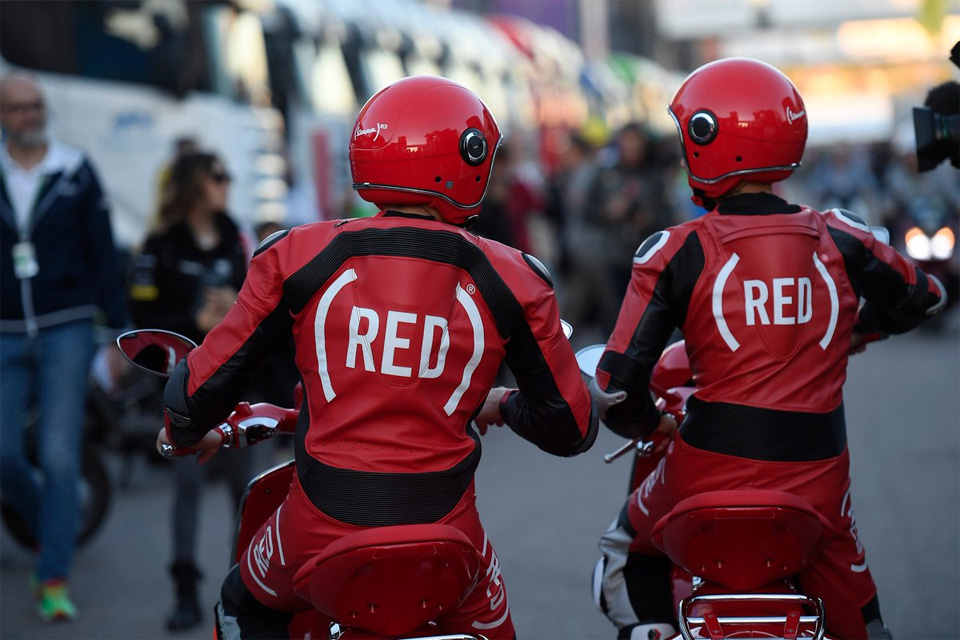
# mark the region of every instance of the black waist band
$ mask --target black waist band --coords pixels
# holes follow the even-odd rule
[[[846,447],[846,432],[843,405],[828,413],[809,413],[773,410],[726,403],[705,402],[692,395],[687,402],[687,415],[680,429],[684,442],[696,448],[723,454],[759,460],[778,461],[811,461],[827,459],[840,455]]]
[[[454,467],[440,471],[417,473],[386,473],[343,469],[328,465],[308,455],[297,455],[298,477],[302,488],[314,506],[331,517],[348,524],[367,527],[432,523],[441,519],[453,510],[471,484],[481,456],[479,441],[473,451]]]

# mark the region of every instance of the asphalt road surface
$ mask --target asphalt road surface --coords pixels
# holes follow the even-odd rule
[[[955,315],[944,332],[919,332],[874,345],[851,361],[846,398],[856,520],[879,591],[885,618],[897,639],[958,638],[960,621],[960,343]],[[504,429],[487,434],[478,479],[480,509],[485,526],[499,553],[519,637],[548,639],[613,638],[614,629],[592,604],[589,584],[599,536],[619,510],[625,495],[629,464],[625,458],[606,466],[601,457],[623,441],[604,431],[593,450],[575,459],[553,459]],[[186,633],[168,634],[162,625],[174,599],[166,569],[170,554],[168,514],[171,497],[168,473],[161,467],[139,465],[130,479],[130,487],[120,491],[105,530],[77,555],[71,587],[80,612],[78,621],[45,626],[36,617],[26,584],[33,559],[0,532],[0,637],[9,640],[24,638],[115,639],[150,638],[209,638],[219,582],[228,567],[232,521],[225,486],[213,484],[204,496],[202,528],[202,595],[208,610],[205,626]]]

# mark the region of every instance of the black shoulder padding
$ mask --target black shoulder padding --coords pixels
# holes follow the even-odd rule
[[[554,287],[550,274],[548,270],[539,259],[529,254],[523,253],[522,256],[527,263],[535,272],[542,279],[553,289]]]
[[[266,250],[289,233],[289,229],[282,229],[270,235],[262,241],[260,243],[252,255],[256,256]]]
[[[653,234],[641,243],[634,255],[637,258],[644,256],[653,246],[657,244],[666,232],[662,230]]]
[[[863,225],[868,226],[866,222],[860,217],[854,213],[848,210],[841,208],[835,208],[834,210],[844,217],[855,222]]]

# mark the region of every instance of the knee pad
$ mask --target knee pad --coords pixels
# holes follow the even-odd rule
[[[240,573],[239,565],[234,565],[228,573],[222,584],[220,600],[215,607],[216,635],[217,640],[239,640],[241,636],[239,624],[237,619],[247,599],[252,599],[252,595],[243,583]]]
[[[225,614],[235,617],[243,611],[245,606],[252,603],[248,602],[255,599],[243,583],[240,570],[239,565],[234,565],[230,570],[222,583],[220,604]],[[259,606],[259,601],[255,603]]]
[[[613,521],[601,538],[598,546],[602,555],[595,567],[592,579],[594,602],[598,609],[620,627],[637,621],[632,616],[632,611],[626,598],[626,587],[623,574],[633,536],[631,532],[623,526],[622,517]]]
[[[880,619],[876,619],[866,624],[867,636],[868,640],[892,640],[893,637],[890,631]]]
[[[602,536],[599,546],[602,556],[594,569],[593,580],[593,589],[595,604],[619,629],[631,629],[639,623],[667,621],[672,620],[675,613],[673,609],[671,573],[672,562],[664,556],[649,556],[629,551],[637,532],[630,526],[626,505],[619,516]]]
[[[228,573],[221,587],[221,598],[215,609],[217,640],[237,640],[241,638],[253,640],[262,640],[288,637],[286,630],[293,614],[271,609],[256,599],[243,582],[239,565],[234,565]]]
[[[892,635],[890,631],[883,622],[880,612],[879,600],[876,594],[868,603],[861,608],[861,613],[865,626],[868,640],[892,640]]]

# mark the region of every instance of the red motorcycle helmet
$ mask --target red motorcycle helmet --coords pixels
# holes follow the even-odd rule
[[[764,62],[747,58],[730,58],[709,63],[692,72],[683,83],[670,104],[669,111],[679,130],[689,182],[695,194],[694,201],[703,205],[703,195],[713,199],[721,197],[744,181],[770,183],[785,179],[800,165],[808,133],[808,124],[803,101],[795,86],[782,72]]]
[[[501,134],[494,117],[476,94],[459,84],[444,78],[432,76],[415,76],[395,82],[374,95],[359,112],[349,145],[349,154],[354,188],[363,199],[385,209],[395,206],[426,205],[437,209],[446,222],[461,225],[477,214],[486,191],[496,152],[501,142]]]

